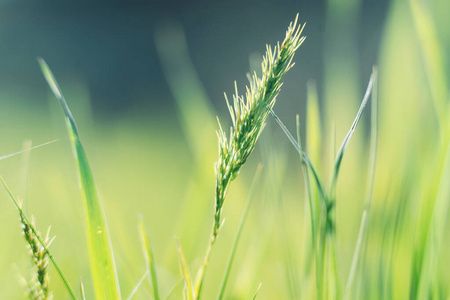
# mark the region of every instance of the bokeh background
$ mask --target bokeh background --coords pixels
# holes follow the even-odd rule
[[[235,80],[242,94],[247,83],[246,73],[258,69],[266,45],[281,41],[288,26],[298,12],[300,22],[307,22],[304,33],[308,37],[295,56],[296,66],[286,76],[275,110],[288,127],[294,132],[296,114],[300,115],[306,146],[324,178],[328,178],[333,155],[351,125],[374,64],[379,66],[380,139],[374,202],[368,236],[369,246],[364,259],[366,266],[358,286],[376,290],[381,295],[378,275],[389,274],[386,290],[400,298],[408,296],[413,244],[421,209],[425,200],[435,199],[427,193],[437,182],[430,167],[436,165],[436,150],[443,142],[435,106],[437,97],[447,103],[449,62],[444,58],[450,49],[450,27],[447,20],[450,4],[447,0],[420,1],[419,13],[414,13],[412,1],[337,0],[319,1],[228,1],[224,3],[205,1],[1,1],[0,6],[0,130],[2,155],[20,151],[28,139],[35,145],[57,139],[56,143],[0,161],[0,173],[17,196],[24,200],[26,211],[36,217],[38,227],[43,233],[50,224],[56,239],[50,248],[74,286],[82,278],[88,295],[92,295],[81,195],[78,189],[77,172],[65,129],[63,114],[41,74],[36,58],[43,57],[52,69],[74,114],[101,195],[110,228],[124,299],[146,270],[137,229],[138,214],[142,214],[152,241],[163,293],[173,299],[181,298],[182,285],[179,277],[175,235],[181,241],[193,273],[199,265],[207,244],[213,214],[214,164],[217,155],[216,114],[224,124],[231,124],[222,93],[233,94]],[[256,197],[240,243],[227,294],[228,299],[249,299],[262,281],[259,299],[295,299],[313,294],[314,288],[304,275],[308,225],[300,160],[274,120],[270,120],[248,163],[232,186],[224,208],[225,225],[214,249],[205,284],[205,300],[215,295],[258,162],[264,166]],[[363,208],[368,161],[369,115],[366,111],[344,159],[338,190],[337,223],[340,274],[346,282]],[[0,192],[0,299],[20,299],[25,296],[17,274],[28,276],[29,262],[16,211],[5,192]],[[314,133],[306,129],[308,88],[310,97],[318,96],[320,120]],[[67,297],[62,283],[52,269],[51,287],[57,300]],[[438,269],[442,293],[447,294],[448,270]],[[151,287],[145,282],[135,299],[151,298]],[[443,254],[441,263],[449,261]]]

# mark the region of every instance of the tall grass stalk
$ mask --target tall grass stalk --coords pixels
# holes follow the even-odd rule
[[[368,86],[356,116],[350,129],[341,145],[336,157],[328,191],[328,193],[324,188],[319,176],[311,161],[303,150],[301,144],[300,137],[296,140],[275,113],[271,110],[272,114],[292,144],[300,155],[303,162],[311,172],[320,195],[321,204],[319,218],[314,217],[314,235],[313,239],[316,258],[315,262],[317,299],[325,299],[329,297],[333,299],[339,299],[340,295],[340,288],[338,268],[337,264],[335,220],[334,213],[336,202],[336,198],[335,191],[340,168],[345,151],[356,128],[360,120],[370,96],[376,76],[375,70],[371,76]],[[297,130],[299,133],[299,125],[297,125]],[[307,177],[309,172],[304,172]]]
[[[292,61],[295,53],[306,38],[301,36],[304,26],[298,25],[298,14],[295,21],[291,23],[286,33],[284,41],[273,49],[269,46],[266,47],[266,54],[263,59],[262,66],[262,77],[258,78],[255,71],[250,86],[246,88],[245,98],[239,94],[235,83],[236,92],[233,98],[233,107],[229,103],[227,97],[225,96],[232,120],[229,139],[219,123],[219,129],[217,133],[219,142],[219,158],[215,166],[216,175],[215,198],[215,209],[213,226],[210,240],[203,263],[197,274],[195,284],[195,294],[198,299],[200,296],[205,270],[207,266],[212,247],[215,242],[221,226],[221,213],[229,185],[237,176],[241,168],[254,149],[256,142],[264,127],[268,115],[275,103],[282,84],[281,79],[294,65]]]

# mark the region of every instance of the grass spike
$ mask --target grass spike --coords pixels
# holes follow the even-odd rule
[[[39,243],[45,251],[48,257],[56,269],[59,276],[62,280],[64,284],[72,299],[76,300],[77,298],[70,284],[62,270],[47,247],[44,241],[22,209],[19,203],[15,198],[3,178],[0,175],[0,180],[6,191],[8,195],[19,212],[22,219],[23,217],[23,222],[27,224]]]
[[[284,41],[272,50],[271,46],[267,46],[266,54],[261,65],[262,75],[260,79],[256,78],[250,84],[249,92],[244,97],[240,97],[237,89],[237,85],[235,81],[234,112],[235,124],[228,139],[223,131],[219,140],[219,157],[215,165],[216,178],[214,199],[215,207],[212,232],[204,260],[197,273],[195,287],[196,298],[200,297],[204,274],[207,266],[211,249],[218,235],[221,224],[221,213],[230,183],[234,180],[254,149],[256,142],[264,127],[269,112],[275,104],[277,96],[280,90],[282,77],[292,66],[292,59],[297,49],[303,42],[305,38],[301,36],[302,30],[297,28],[298,13],[295,22],[289,26]]]

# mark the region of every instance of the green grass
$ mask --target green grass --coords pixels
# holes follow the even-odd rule
[[[305,81],[306,95],[299,95],[303,105],[295,120],[281,111],[291,104],[281,91],[282,78],[293,65],[293,56],[303,41],[297,20],[291,23],[283,43],[267,48],[260,73],[254,73],[244,97],[236,91],[231,104],[226,101],[231,117],[230,126],[219,111],[221,123],[214,126],[215,112],[190,61],[183,31],[176,26],[156,32],[155,43],[164,73],[175,99],[178,124],[165,115],[153,120],[138,117],[118,119],[97,128],[84,117],[69,86],[60,89],[46,63],[38,60],[54,95],[49,99],[50,107],[57,104],[63,108],[63,114],[55,115],[56,133],[69,138],[44,147],[47,143],[0,157],[3,176],[11,187],[2,182],[29,233],[26,242],[48,256],[52,265],[45,269],[52,279],[49,286],[56,299],[200,299],[447,299],[450,273],[445,267],[449,262],[447,238],[450,168],[449,86],[445,61],[448,48],[442,38],[434,9],[417,0],[391,3],[382,40],[378,71],[374,69],[364,96],[358,92],[356,60],[351,59],[341,50],[328,53],[324,82]],[[5,260],[16,262],[20,273],[30,268],[29,260],[24,260],[26,243],[19,238],[17,221],[7,219],[2,237]],[[4,277],[1,281],[0,298],[15,299],[21,296],[21,288],[5,263],[0,265]],[[36,215],[40,228],[51,224],[57,237],[51,246],[28,217],[29,211]],[[330,2],[328,20],[345,24],[334,3]],[[24,174],[17,175],[16,156],[26,151]],[[352,32],[342,35],[351,51],[356,51]],[[219,139],[219,156],[214,173],[214,160],[217,155],[214,136],[215,128]],[[352,5],[341,9],[348,16],[357,12]],[[60,132],[62,116],[66,121],[67,133]],[[357,96],[363,99],[358,110],[353,99]],[[37,113],[25,110],[26,117],[37,118]],[[339,44],[333,37],[328,51]],[[294,120],[297,135],[289,133]],[[302,68],[301,52],[295,57],[301,61],[295,68]],[[77,128],[69,103],[81,127]],[[348,63],[348,68],[339,61],[343,56]],[[61,91],[68,89],[67,103]],[[72,147],[75,159],[64,145]],[[55,139],[43,134],[42,140]],[[80,282],[79,291],[71,288]]]

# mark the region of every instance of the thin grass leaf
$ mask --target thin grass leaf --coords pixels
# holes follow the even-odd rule
[[[39,63],[46,79],[53,92],[59,101],[65,113],[67,129],[71,142],[78,167],[82,191],[86,222],[87,235],[92,277],[94,282],[95,294],[97,299],[121,299],[120,290],[111,242],[105,214],[100,199],[86,155],[80,140],[78,130],[75,121],[59,87],[51,71],[43,59],[39,59]]]
[[[156,269],[154,261],[154,257],[153,253],[148,236],[146,232],[142,217],[139,217],[139,229],[142,247],[143,250],[147,268],[150,272],[147,272],[149,281],[153,288],[154,294],[154,300],[160,300],[159,292]]]
[[[147,270],[141,278],[133,289],[130,294],[126,299],[127,300],[131,300],[134,296],[144,281],[148,276],[149,275],[149,271]]]
[[[0,160],[3,160],[19,154],[21,154],[32,150],[35,149],[39,148],[46,145],[51,144],[58,141],[59,140],[53,140],[39,145],[22,150],[17,152],[2,156],[0,156]]]
[[[376,67],[374,67],[374,80],[371,105],[371,134],[369,168],[369,172],[367,184],[365,206],[361,220],[357,241],[354,252],[352,262],[346,287],[346,292],[345,299],[347,300],[351,298],[352,288],[359,260],[361,248],[363,248],[365,244],[367,229],[373,194],[377,157],[378,135],[378,91],[377,87],[378,83],[378,76]]]
[[[341,145],[335,160],[333,173],[331,178],[329,192],[330,190],[330,198],[334,200],[335,189],[339,173],[342,160],[345,152],[352,136],[359,122],[370,96],[375,78],[375,70],[371,75],[367,88],[359,109],[350,129],[347,134],[342,144]]]
[[[255,300],[256,299],[259,292],[261,288],[262,284],[263,283],[259,283],[257,290],[256,290],[254,295],[252,299]]]
[[[270,112],[284,132],[294,147],[301,156],[303,160],[312,172],[315,182],[316,183],[321,197],[327,201],[328,198],[322,183],[318,174],[314,166],[311,161],[307,155],[301,148],[295,139],[284,124],[275,113],[272,109]]]
[[[24,222],[28,225],[47,254],[50,260],[56,269],[59,276],[62,280],[72,299],[76,300],[77,298],[70,284],[59,265],[56,261],[41,237],[30,221],[29,219],[21,208],[18,202],[13,195],[11,191],[2,177],[0,175],[0,180],[8,194],[13,203],[16,207],[20,214],[23,218]]]
[[[175,237],[177,244],[179,256],[179,261],[180,273],[184,281],[184,294],[185,300],[195,300],[196,298],[194,291],[194,287],[192,281],[190,273],[185,257],[184,253],[181,246],[180,242]]]
[[[86,296],[83,282],[82,281],[80,277],[80,291],[82,299],[82,300],[86,300]]]
[[[236,234],[230,253],[225,269],[220,285],[218,293],[216,299],[220,300],[223,298],[226,286],[230,273],[234,258],[241,235],[242,231],[248,215],[250,208],[254,198],[255,187],[259,181],[262,169],[262,164],[259,164],[255,173],[250,189],[248,198],[247,203]]]

